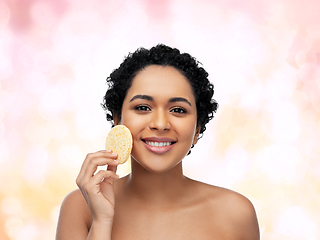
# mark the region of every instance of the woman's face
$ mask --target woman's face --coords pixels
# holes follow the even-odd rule
[[[121,117],[120,121],[115,123],[126,125],[131,131],[133,138],[132,158],[149,171],[154,172],[165,172],[180,163],[190,149],[191,145],[196,143],[199,128],[197,128],[197,112],[195,98],[191,86],[185,77],[179,71],[172,67],[166,66],[151,65],[140,71],[132,80],[132,85],[128,91],[123,103]]]

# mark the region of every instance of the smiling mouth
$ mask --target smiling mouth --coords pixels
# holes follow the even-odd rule
[[[176,142],[164,142],[150,141],[142,140],[143,142],[150,146],[155,147],[164,147],[169,146],[175,143]]]
[[[160,147],[168,146],[174,143],[170,142],[152,142],[146,141],[145,143],[151,146]]]

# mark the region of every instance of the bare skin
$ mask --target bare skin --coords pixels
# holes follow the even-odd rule
[[[115,120],[115,124],[125,124],[130,130],[133,137],[132,166],[131,173],[127,176],[119,179],[115,173],[118,164],[115,160],[117,156],[107,151],[101,151],[90,154],[86,157],[77,179],[77,183],[80,189],[69,194],[62,204],[56,240],[88,239],[121,240],[141,239],[142,240],[179,239],[255,240],[259,240],[259,229],[255,211],[250,201],[243,196],[230,190],[205,184],[188,178],[183,175],[182,160],[190,148],[191,144],[196,144],[199,131],[197,124],[195,100],[190,84],[178,71],[171,67],[149,66],[135,77],[123,104],[121,118]],[[150,146],[148,141],[160,141],[164,138],[172,144],[163,151]],[[97,166],[108,165],[107,170],[94,174]]]
[[[146,181],[140,186],[133,187],[134,181],[130,175],[115,181],[114,185],[116,202],[115,209],[116,214],[113,221],[112,235],[111,240],[125,239],[209,239],[233,240],[248,239],[256,240],[259,239],[259,234],[258,225],[254,209],[250,201],[241,195],[229,190],[204,184],[184,177],[180,179],[181,188],[171,188],[175,184],[170,180],[159,181],[158,175],[156,177],[161,191],[167,190],[160,195],[154,182]],[[67,233],[71,235],[62,239],[86,239],[92,224],[92,216],[89,208],[80,191],[76,190],[69,195],[65,202],[65,208],[69,208],[68,217],[76,215],[80,217],[73,217],[72,227],[76,231]],[[61,225],[66,224],[67,220],[61,219]]]

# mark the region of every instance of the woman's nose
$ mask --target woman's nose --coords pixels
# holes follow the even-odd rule
[[[171,123],[170,125],[169,119],[167,115],[164,110],[156,110],[152,115],[151,122],[150,120],[149,128],[152,130],[157,130],[161,131],[168,130],[171,128]]]

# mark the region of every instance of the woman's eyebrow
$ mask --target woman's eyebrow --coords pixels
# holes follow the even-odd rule
[[[129,102],[131,102],[136,99],[142,99],[150,101],[154,101],[154,98],[152,96],[148,95],[135,95],[134,98],[133,96]],[[170,98],[168,102],[170,103],[179,102],[184,102],[191,106],[192,106],[190,102],[185,98],[181,97],[173,97],[175,98]]]
[[[171,98],[169,101],[169,103],[178,102],[185,102],[191,106],[192,106],[190,102],[186,99],[181,97],[173,97],[175,98]]]
[[[153,97],[152,97],[148,95],[136,95],[128,102],[131,102],[136,99],[142,99],[150,101],[153,101]]]

